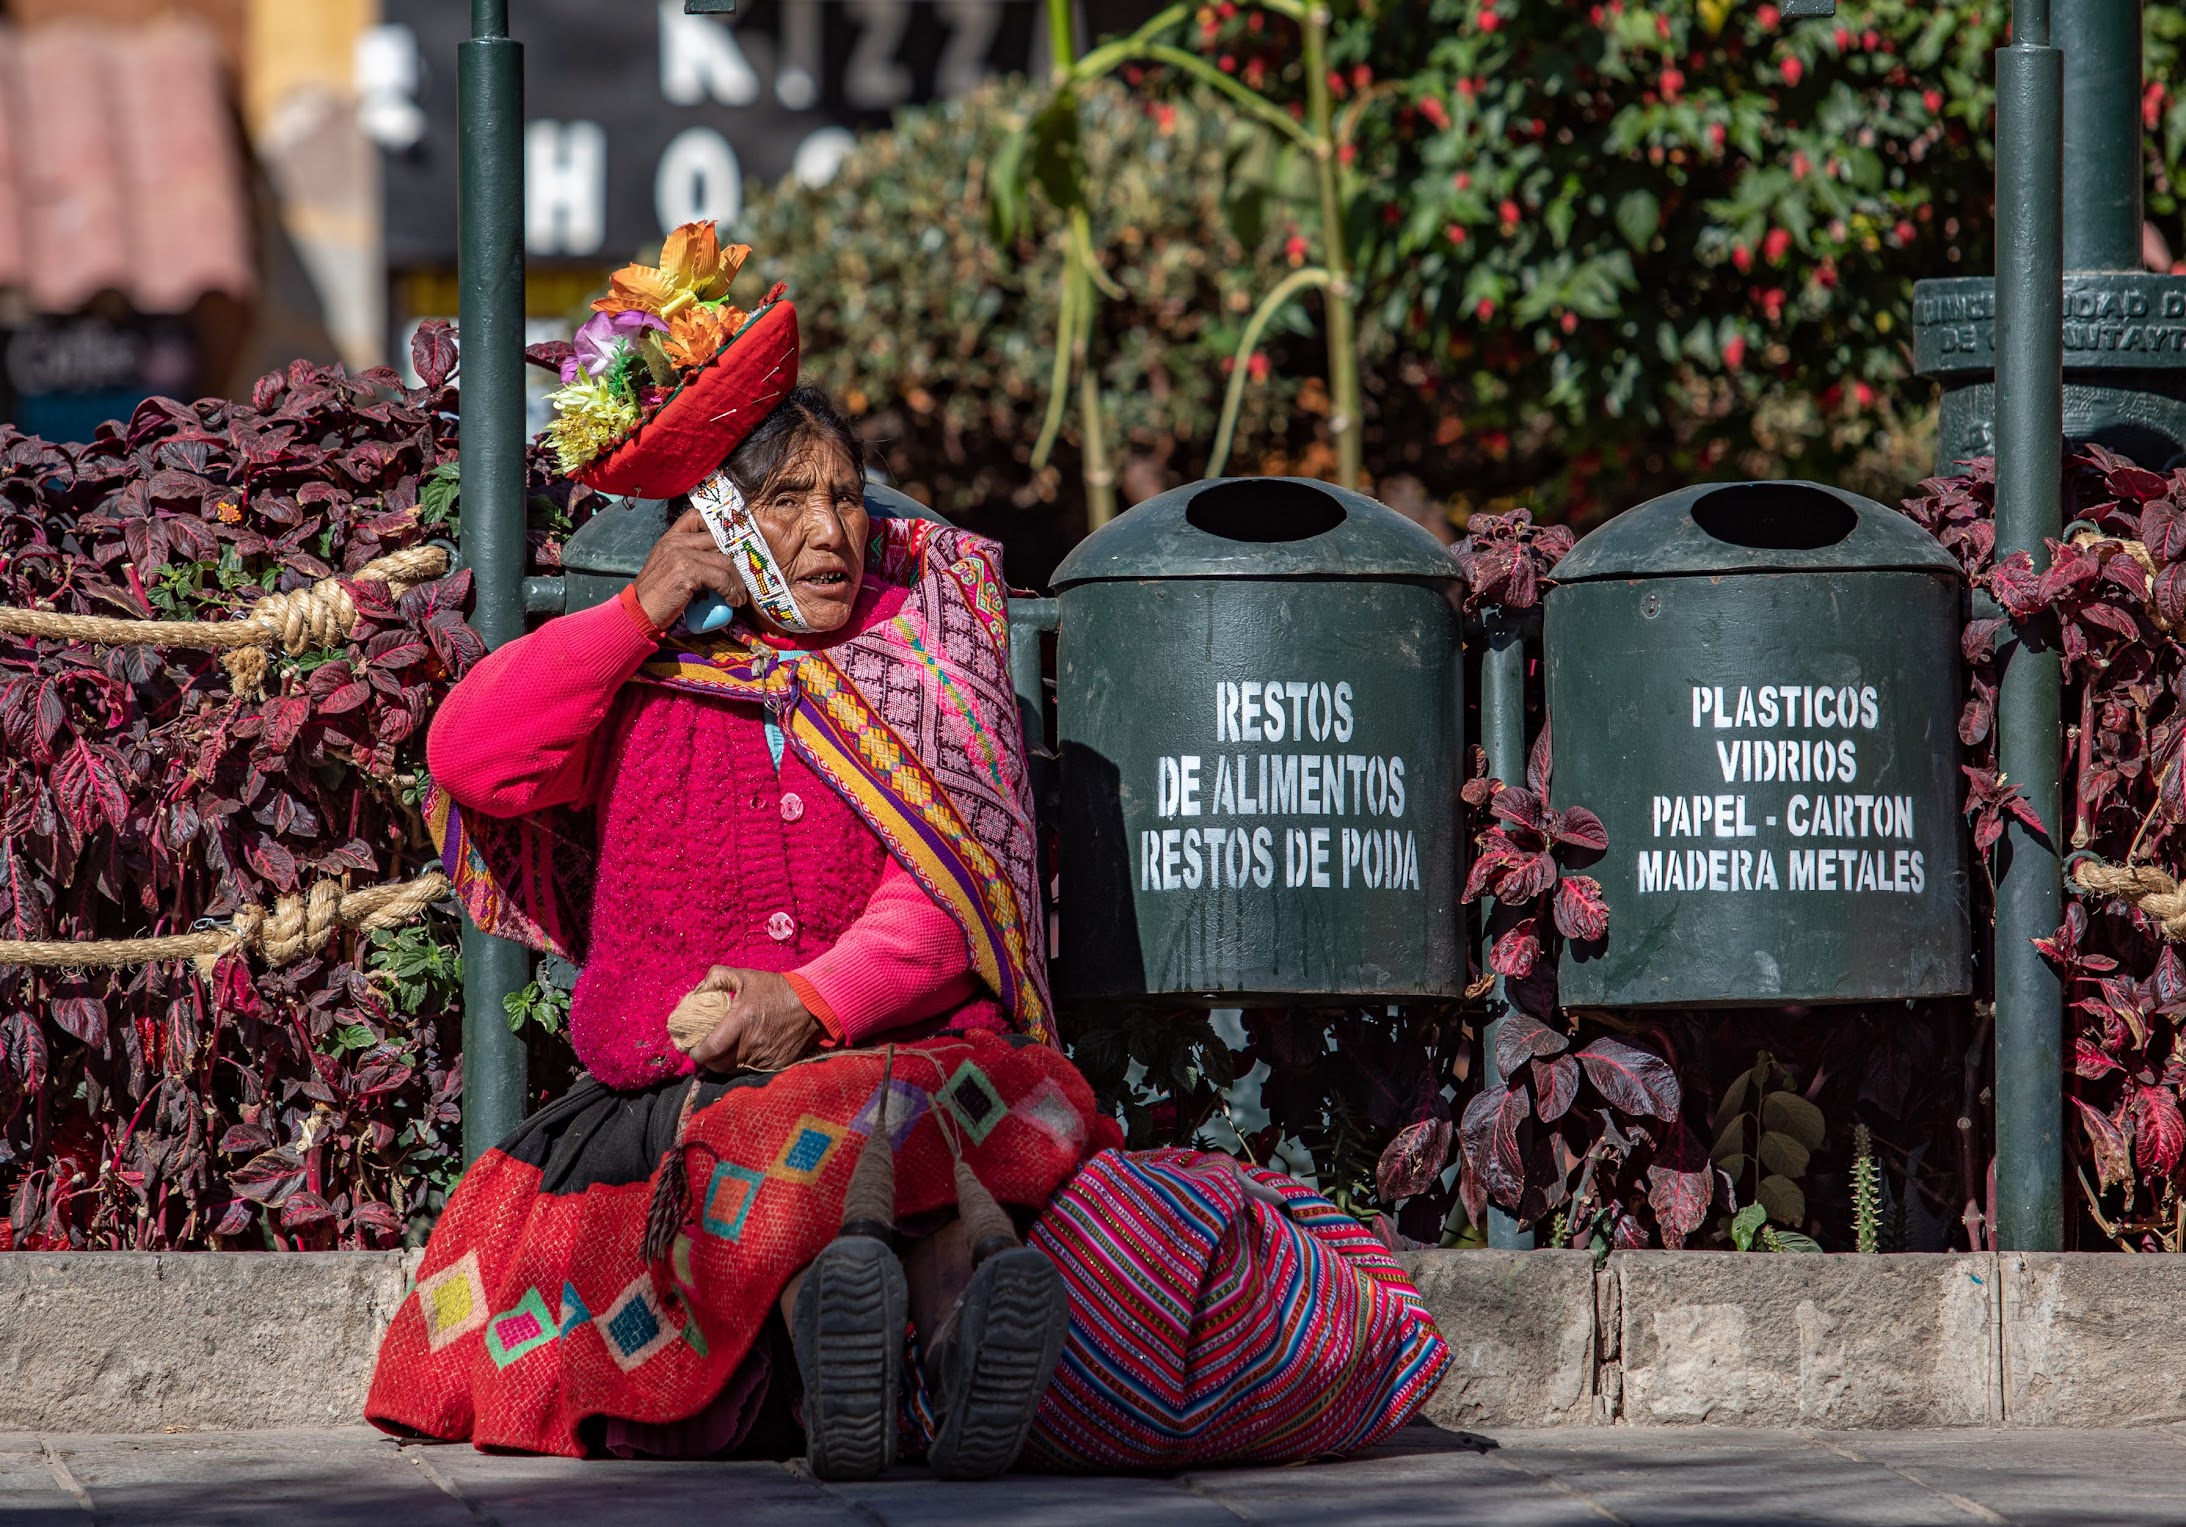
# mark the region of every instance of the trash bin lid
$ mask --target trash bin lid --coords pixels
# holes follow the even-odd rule
[[[1785,480],[1695,484],[1630,508],[1581,539],[1554,569],[1554,582],[1771,571],[1910,570],[1961,575],[1959,561],[1911,518],[1877,501],[1841,489],[1806,481]]]
[[[1457,573],[1447,550],[1424,528],[1368,496],[1311,478],[1260,477],[1202,480],[1144,501],[1083,540],[1060,564],[1049,582],[1056,591],[1089,582],[1170,578],[1346,578],[1450,581]]]

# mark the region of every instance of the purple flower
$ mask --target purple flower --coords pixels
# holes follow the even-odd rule
[[[653,314],[634,310],[596,314],[579,327],[574,336],[574,354],[562,364],[562,379],[566,383],[575,381],[579,370],[592,377],[599,377],[607,371],[630,336],[647,329],[667,332],[668,325]]]

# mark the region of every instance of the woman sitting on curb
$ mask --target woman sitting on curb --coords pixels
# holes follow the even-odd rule
[[[667,1456],[805,1452],[821,1478],[864,1478],[890,1465],[905,1431],[941,1475],[984,1478],[1026,1458],[1060,1468],[1168,1468],[1223,1459],[1291,1459],[1364,1446],[1417,1412],[1448,1358],[1412,1287],[1369,1234],[1298,1183],[1194,1152],[1130,1153],[1052,1037],[1029,789],[1007,659],[1006,593],[994,544],[926,521],[867,521],[860,441],[821,393],[796,387],[796,315],[776,292],[751,315],[725,303],[740,257],[697,224],[671,237],[661,268],[623,271],[566,369],[556,437],[566,468],[603,491],[690,500],[621,597],[504,645],[457,684],[432,727],[430,818],[459,891],[481,928],[583,961],[569,1027],[587,1076],[474,1166],[451,1199],[383,1348],[366,1413],[387,1428],[531,1451]]]

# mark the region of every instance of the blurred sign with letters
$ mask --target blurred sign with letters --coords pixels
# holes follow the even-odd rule
[[[531,259],[607,266],[624,262],[678,223],[709,217],[733,226],[747,179],[770,181],[792,173],[816,185],[828,179],[858,128],[883,126],[897,107],[965,94],[993,75],[1047,66],[1045,6],[1033,0],[741,0],[734,16],[687,15],[680,0],[522,0],[512,8],[512,32],[525,49],[526,243]],[[382,24],[367,35],[357,57],[363,125],[384,150],[386,252],[391,267],[450,266],[455,262],[458,129],[455,48],[468,34],[465,8],[439,0],[384,0]],[[1153,10],[1147,0],[1103,0],[1083,12],[1095,36],[1134,25]]]

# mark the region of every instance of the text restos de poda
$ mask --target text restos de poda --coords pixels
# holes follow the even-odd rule
[[[1212,687],[1214,744],[1290,744],[1285,748],[1165,754],[1155,762],[1155,816],[1179,824],[1141,830],[1139,887],[1142,892],[1258,889],[1420,891],[1418,841],[1405,819],[1409,802],[1405,759],[1399,754],[1346,751],[1361,729],[1351,683],[1295,680],[1219,681]]]

